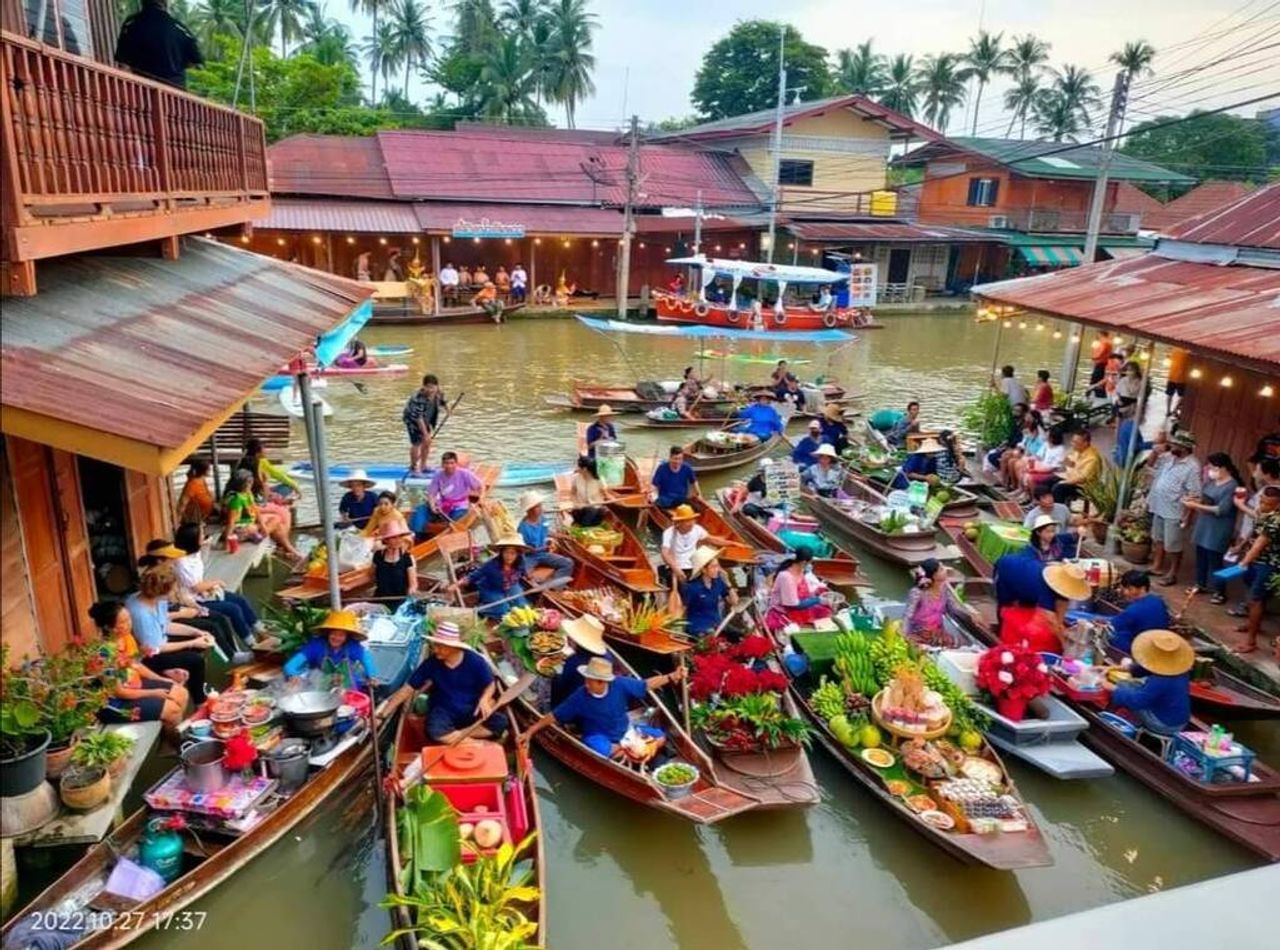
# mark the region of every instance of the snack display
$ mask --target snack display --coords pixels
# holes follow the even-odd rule
[[[896,759],[894,755],[886,750],[875,748],[869,748],[862,750],[861,755],[862,759],[868,763],[878,768],[888,768],[894,765]]]
[[[952,817],[943,812],[935,810],[922,812],[919,816],[920,820],[932,826],[941,830],[950,830],[954,828],[956,823]]]
[[[528,642],[530,650],[536,655],[548,656],[563,652],[566,642],[565,635],[557,631],[537,630],[530,635]]]
[[[905,800],[908,806],[914,810],[921,813],[936,810],[938,804],[929,795],[923,794],[915,794],[907,797]]]
[[[910,770],[926,778],[936,779],[946,777],[948,772],[946,759],[933,745],[923,740],[915,739],[903,743],[899,750],[904,764]]]

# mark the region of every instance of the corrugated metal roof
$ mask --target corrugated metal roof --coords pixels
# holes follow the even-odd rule
[[[831,97],[823,99],[797,102],[784,107],[784,123],[838,109],[848,109],[864,117],[878,121],[890,127],[893,139],[907,137],[932,141],[941,138],[936,131],[863,96],[854,94]],[[776,109],[772,108],[702,123],[688,128],[645,136],[651,141],[668,141],[689,138],[722,137],[740,134],[772,131],[776,118]]]
[[[271,212],[266,218],[255,223],[255,228],[272,230],[365,233],[418,233],[421,229],[412,206],[408,203],[371,201],[345,201],[333,199],[292,199],[282,198],[273,200]]]
[[[1010,168],[1020,175],[1047,179],[1094,180],[1103,149],[1092,145],[1073,146],[1069,143],[987,138],[953,137],[923,146],[895,160],[894,165],[910,167],[960,154],[975,155]],[[1194,179],[1146,161],[1113,151],[1108,176],[1112,181],[1142,181],[1192,184]]]
[[[999,240],[991,234],[958,228],[917,225],[893,222],[875,223],[847,222],[797,222],[786,226],[794,235],[803,240],[826,241],[927,243],[956,243]]]
[[[1171,227],[1165,233],[1181,241],[1206,244],[1280,249],[1280,182],[1254,192],[1226,206],[1210,211]]]
[[[347,198],[395,198],[386,171],[382,152],[376,137],[302,134],[283,139],[268,148],[272,194],[328,195]]]
[[[371,294],[368,288],[354,282],[203,239],[186,239],[180,258],[171,262],[157,257],[75,256],[43,263],[38,296],[7,299],[2,311],[0,400],[6,408],[22,409],[164,449],[180,447],[210,421],[231,409],[295,354],[338,323]]]
[[[1148,223],[1148,216],[1160,213],[1165,207],[1160,201],[1128,182],[1122,181],[1117,184],[1116,191],[1116,199],[1112,211],[1118,213],[1137,213],[1143,216],[1142,222],[1144,227],[1151,227]]]
[[[620,236],[622,232],[623,215],[615,209],[561,205],[509,204],[465,202],[419,202],[410,206],[420,229],[439,233],[449,233],[459,221],[475,224],[486,220],[492,224],[521,226],[527,234],[556,235]]]
[[[1222,266],[1173,261],[1153,253],[1140,258],[1091,264],[1062,272],[983,285],[973,288],[974,294],[985,299],[1111,329],[1119,329],[1210,353],[1273,373],[1280,364],[1280,270],[1238,266]]]
[[[1252,192],[1253,187],[1243,182],[1207,181],[1163,206],[1159,210],[1144,215],[1142,223],[1143,228],[1166,230],[1183,221],[1232,204]]]

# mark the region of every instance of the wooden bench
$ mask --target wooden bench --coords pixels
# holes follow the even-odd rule
[[[260,440],[268,455],[277,458],[288,449],[290,438],[291,417],[280,413],[243,410],[236,413],[218,428],[213,437],[201,444],[196,454],[207,458],[212,454],[215,441],[218,455],[226,462],[233,464],[243,453],[249,439],[256,438]]]

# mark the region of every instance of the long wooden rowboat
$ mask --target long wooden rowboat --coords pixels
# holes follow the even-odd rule
[[[638,803],[676,815],[699,824],[710,824],[759,807],[759,798],[735,790],[720,779],[710,758],[692,739],[656,693],[650,690],[644,707],[652,710],[649,722],[665,732],[668,749],[679,759],[696,766],[700,773],[699,781],[685,798],[667,799],[645,769],[602,757],[584,745],[577,736],[554,722],[539,731],[534,738],[540,747],[571,770],[613,792]],[[485,645],[504,682],[510,684],[518,678],[517,670],[505,654],[505,643],[498,637]],[[517,716],[529,725],[543,714],[527,691],[513,703]],[[615,670],[618,675],[639,677],[621,656],[614,654]]]
[[[976,494],[958,486],[944,486],[950,497],[943,503],[941,517],[965,519],[977,518],[981,500]],[[863,476],[871,486],[884,493],[890,492],[891,474],[887,480],[881,473]],[[930,496],[932,497],[936,489],[930,487]]]
[[[528,885],[539,889],[538,901],[519,908],[537,925],[537,931],[529,937],[529,945],[546,945],[546,887],[544,838],[541,833],[542,825],[531,762],[518,748],[519,726],[516,716],[507,710],[508,729],[502,740],[509,758],[510,776],[503,789],[509,824],[521,826],[525,835],[537,832],[540,836],[523,858],[532,860],[533,875]],[[399,774],[431,744],[426,734],[424,717],[405,712],[400,719],[389,769]],[[402,805],[395,796],[388,795],[384,830],[388,859],[388,883],[393,893],[402,898],[405,894],[401,879],[406,857],[401,850],[397,820],[398,813]],[[396,930],[412,927],[409,908],[394,906],[391,910],[392,924]],[[396,942],[397,950],[418,950],[418,941],[409,935],[402,935]]]
[[[655,408],[663,408],[671,403],[675,393],[649,398],[637,391],[634,386],[614,387],[586,384],[574,384],[569,394],[570,408],[595,410],[604,405],[608,405],[616,412],[642,412]],[[699,406],[709,411],[718,408],[727,409],[733,406],[735,399],[727,398],[703,399],[699,402]]]
[[[705,428],[709,425],[715,425],[724,422],[734,417],[730,412],[718,415],[709,414],[696,418],[655,419],[646,415],[631,419],[628,424],[630,428],[641,428],[655,430],[668,429],[672,430]]]
[[[723,449],[712,446],[704,439],[695,440],[684,447],[686,461],[698,473],[729,470],[750,463],[767,455],[775,449],[782,440],[782,436],[775,434],[769,438],[741,448],[731,448]]]
[[[601,525],[621,535],[622,540],[611,553],[592,552],[588,547],[577,540],[567,531],[556,535],[556,543],[565,554],[580,562],[588,565],[611,580],[632,592],[641,594],[654,593],[665,589],[658,581],[657,574],[640,540],[618,515],[606,507]]]
[[[687,651],[692,645],[692,640],[656,630],[634,635],[621,623],[617,613],[635,601],[635,595],[612,582],[607,576],[588,564],[578,562],[571,582],[566,588],[542,593],[543,600],[568,616],[575,617],[590,612],[604,623],[606,639],[658,656],[669,656]],[[600,601],[606,601],[614,608],[613,614],[599,607]]]
[[[719,489],[717,496],[725,521],[735,528],[739,536],[745,538],[759,550],[780,555],[788,553],[790,549],[779,537],[755,519],[733,508],[729,489]],[[858,560],[847,552],[837,549],[834,556],[829,558],[814,558],[811,563],[815,575],[829,585],[839,587],[871,586],[870,580],[860,572]]]
[[[890,534],[882,530],[878,524],[861,516],[857,506],[870,507],[887,505],[887,499],[858,476],[849,474],[841,488],[851,503],[808,493],[803,494],[804,501],[826,534],[843,547],[847,543],[864,545],[884,558],[910,566],[931,558],[947,558],[952,554],[937,543],[935,530],[923,531],[910,534]]]
[[[848,749],[832,734],[824,719],[807,701],[806,694],[811,685],[802,677],[798,679],[785,670],[794,700],[813,725],[818,740],[849,775],[882,804],[924,837],[944,851],[962,862],[1004,870],[1049,866],[1052,862],[1045,840],[1024,804],[1028,825],[1026,831],[985,834],[959,833],[953,830],[940,830],[920,820],[901,798],[889,792],[878,770],[864,761],[859,754]],[[979,754],[999,765],[1011,794],[1019,797],[1013,782],[997,753],[984,742]]]
[[[712,537],[727,540],[731,543],[719,546],[722,561],[744,564],[754,563],[757,555],[756,546],[719,512],[701,497],[692,497],[687,502],[698,514],[697,523]],[[648,522],[655,531],[663,532],[673,524],[669,512],[653,505],[648,508]]]

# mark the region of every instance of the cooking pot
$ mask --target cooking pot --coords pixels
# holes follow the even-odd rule
[[[341,694],[336,691],[307,690],[283,696],[278,703],[278,708],[285,717],[290,731],[299,736],[308,738],[320,736],[332,730],[336,722],[338,709],[342,701]]]
[[[306,742],[294,740],[283,742],[266,757],[266,766],[268,774],[279,781],[282,787],[287,790],[296,789],[304,783],[308,774],[310,750]]]
[[[209,793],[217,791],[224,785],[226,777],[222,762],[224,751],[224,742],[214,739],[206,739],[184,744],[181,749],[180,757],[184,767],[185,781],[188,788],[199,793]]]

